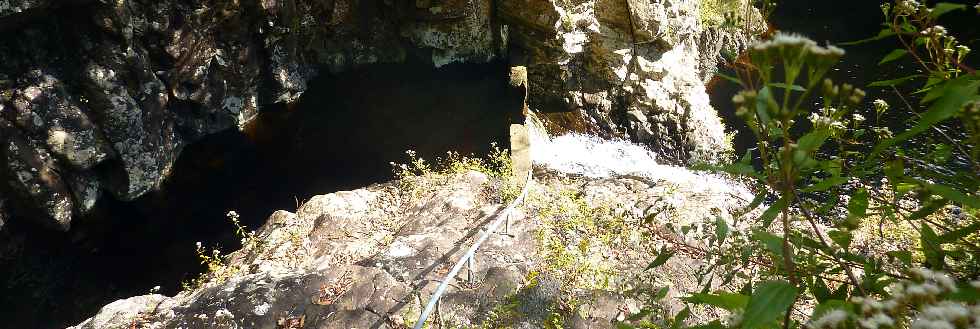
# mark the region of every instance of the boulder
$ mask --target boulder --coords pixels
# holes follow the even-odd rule
[[[82,90],[97,121],[102,123],[102,131],[115,152],[119,163],[117,175],[109,176],[112,180],[107,182],[106,188],[121,200],[132,200],[156,187],[164,178],[175,157],[180,140],[174,131],[173,114],[167,107],[169,96],[166,87],[152,71],[146,50],[105,42],[86,44],[83,49],[88,57],[82,69]]]
[[[0,177],[5,177],[5,184],[13,194],[26,202],[25,209],[40,215],[32,216],[44,226],[65,231],[69,230],[73,207],[73,201],[64,181],[59,167],[52,156],[44,147],[29,139],[9,122],[0,117],[0,143],[0,153],[5,164],[0,170],[5,171]]]
[[[29,135],[33,140],[44,142],[47,149],[63,163],[71,168],[81,170],[89,169],[110,156],[110,148],[102,133],[88,115],[89,111],[81,105],[76,96],[69,93],[61,79],[44,70],[32,70],[21,79],[11,101],[12,123]]]

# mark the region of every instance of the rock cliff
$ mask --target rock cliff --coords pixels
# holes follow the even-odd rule
[[[0,0],[0,180],[0,195],[18,219],[29,218],[54,229],[69,230],[73,218],[87,214],[104,194],[130,201],[160,186],[184,146],[208,135],[230,129],[244,129],[265,104],[297,101],[312,77],[375,63],[408,62],[437,67],[453,63],[503,60],[528,67],[531,107],[547,111],[568,111],[582,122],[575,127],[609,136],[626,137],[647,144],[674,163],[717,160],[728,147],[721,122],[708,103],[702,81],[711,74],[720,49],[739,50],[749,38],[741,31],[701,25],[697,0],[630,1],[470,0],[369,1],[365,0],[222,0],[218,1],[138,0]]]

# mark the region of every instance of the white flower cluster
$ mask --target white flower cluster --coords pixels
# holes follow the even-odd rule
[[[980,305],[970,305],[957,301],[943,300],[942,295],[958,291],[955,280],[945,273],[922,268],[910,269],[911,280],[897,283],[891,286],[891,298],[879,301],[871,298],[855,297],[851,300],[861,306],[857,322],[858,327],[865,329],[877,329],[903,327],[901,319],[908,317],[910,329],[941,329],[980,328]],[[815,329],[841,328],[849,315],[843,311],[834,311],[810,322],[809,327]],[[980,282],[970,282],[975,286],[980,287]]]
[[[825,116],[815,112],[814,112],[809,115],[808,119],[812,122],[815,127],[829,128],[837,130],[841,130],[846,128],[844,123],[833,118],[828,116]],[[831,114],[836,110],[830,109]]]
[[[804,36],[794,33],[789,33],[777,32],[775,36],[771,39],[766,41],[757,43],[753,46],[753,50],[762,51],[770,49],[775,49],[795,47],[800,47],[813,54],[819,56],[833,56],[838,57],[843,56],[845,52],[843,49],[830,45],[826,47],[821,47],[814,41]]]
[[[875,99],[873,102],[876,112],[880,113],[884,112],[890,108],[889,104],[885,101],[881,99]]]
[[[947,328],[951,329],[968,327],[973,328],[980,324],[980,307],[976,306],[969,307],[963,304],[949,301],[944,301],[936,304],[925,306],[917,319],[911,323],[911,329],[930,329]],[[969,327],[970,321],[974,322],[974,327]]]
[[[773,48],[778,48],[786,46],[802,46],[806,47],[817,46],[817,43],[801,35],[793,33],[787,33],[777,32],[775,36],[772,39],[762,42],[757,43],[752,47],[757,50],[763,50]]]
[[[892,317],[883,313],[874,313],[872,316],[858,320],[859,323],[862,328],[870,329],[887,328],[894,326],[895,322]]]
[[[940,37],[947,36],[948,32],[943,26],[937,25],[933,26],[921,31],[920,34],[927,36],[931,36]]]
[[[895,13],[898,15],[911,15],[916,13],[921,6],[921,5],[918,1],[910,0],[906,0],[898,2],[895,8]]]
[[[956,292],[957,288],[955,282],[951,277],[944,273],[939,271],[934,271],[924,268],[914,268],[909,272],[914,276],[912,278],[924,281],[920,286],[924,289],[930,292],[935,292],[934,295],[943,292]],[[911,289],[916,287],[916,284],[911,284],[906,287],[906,291],[911,291]],[[939,287],[932,287],[936,285]]]
[[[858,319],[858,323],[861,328],[868,329],[888,328],[894,326],[896,320],[890,315],[895,314],[900,304],[894,299],[890,300],[880,301],[869,298],[855,297],[851,300],[861,305],[861,312],[864,316]]]
[[[848,317],[848,313],[842,310],[836,309],[823,314],[821,317],[811,321],[808,326],[814,329],[829,329],[836,328],[840,327],[843,323]]]
[[[890,130],[888,127],[872,127],[872,129],[879,137],[883,139],[892,138],[894,135]]]

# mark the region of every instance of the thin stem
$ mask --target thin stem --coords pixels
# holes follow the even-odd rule
[[[964,155],[971,163],[974,167],[977,172],[980,172],[980,163],[979,163],[963,148],[962,144],[957,142],[937,126],[934,125],[930,127],[941,135],[948,143],[956,147],[958,151]],[[901,92],[893,85],[891,87],[893,91],[902,101],[905,104],[909,111],[911,113],[921,120],[922,116],[916,111],[913,108]]]
[[[802,203],[798,203],[799,206],[807,221],[810,225],[822,245],[829,250],[831,250],[831,246],[824,237],[822,232],[817,225],[812,214]],[[854,274],[852,269],[846,264],[836,257],[831,256],[831,259],[839,265],[843,269],[844,269],[849,279],[852,283],[860,292],[862,296],[867,296],[867,293],[861,285]],[[797,193],[794,189],[793,194]]]
[[[699,246],[692,245],[684,241],[680,241],[669,234],[664,234],[651,228],[652,232],[669,243],[676,246],[680,246],[679,251],[692,255],[700,257],[712,254],[712,252]],[[752,264],[770,269],[774,269],[774,265],[765,261],[752,258],[748,258],[747,261]],[[813,275],[826,281],[841,284],[846,284],[851,285],[851,282],[841,280],[831,277],[811,273],[810,275]]]
[[[907,222],[910,226],[915,227],[916,225],[907,217],[903,211],[908,212],[913,212],[914,209],[905,208],[896,202],[892,202],[876,196],[870,196],[873,200],[884,203],[889,204],[898,210],[894,212],[904,221]],[[941,223],[938,223],[927,217],[922,218],[923,221],[929,224],[939,228],[947,232],[951,232],[955,230]],[[980,246],[974,245],[964,237],[958,239],[962,244],[964,246],[977,252],[980,252]]]
[[[903,34],[898,28],[898,21],[897,23],[898,15],[893,20],[891,26],[897,37],[904,47],[904,48],[908,49],[910,54],[912,54],[914,58],[918,61],[921,66],[928,71],[932,71],[925,62],[921,58],[918,54],[913,47],[912,47],[906,42],[902,36]]]

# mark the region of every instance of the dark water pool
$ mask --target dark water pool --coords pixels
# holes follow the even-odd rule
[[[432,157],[450,150],[479,155],[488,154],[491,141],[506,148],[509,121],[506,111],[514,102],[508,99],[506,65],[491,64],[485,65],[454,65],[435,70],[416,65],[380,65],[335,76],[323,76],[311,82],[310,89],[295,106],[266,107],[258,119],[243,133],[232,131],[210,136],[184,149],[171,177],[160,190],[127,204],[105,197],[94,214],[73,224],[73,230],[66,234],[43,231],[29,227],[10,227],[30,238],[20,242],[19,258],[4,260],[0,269],[0,328],[54,328],[76,323],[114,299],[145,293],[158,284],[164,294],[176,294],[182,281],[196,276],[202,269],[195,253],[195,241],[230,252],[239,246],[225,212],[237,210],[246,226],[257,227],[276,209],[294,210],[296,203],[318,194],[361,187],[393,178],[389,161],[404,162],[406,149],[416,150],[421,156]]]

